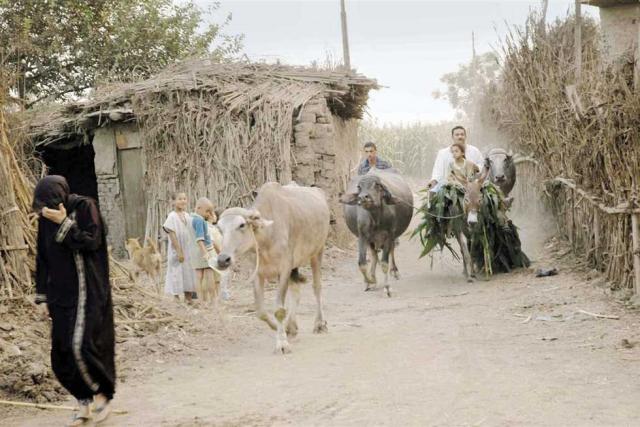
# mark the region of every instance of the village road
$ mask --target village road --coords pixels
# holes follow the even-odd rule
[[[417,242],[402,240],[399,259],[402,279],[394,284],[395,295],[389,300],[382,291],[365,293],[352,253],[333,252],[326,270],[325,302],[330,334],[312,335],[314,300],[309,285],[303,290],[299,337],[292,341],[293,353],[284,356],[273,354],[274,339],[271,332],[243,309],[227,309],[227,327],[237,338],[224,345],[203,336],[200,351],[185,357],[152,355],[137,361],[138,371],[119,387],[115,405],[129,414],[113,416],[107,425],[117,426],[272,425],[331,426],[405,425],[436,426],[612,426],[637,425],[640,421],[640,345],[627,349],[639,340],[639,318],[624,311],[604,296],[601,288],[561,266],[562,275],[537,280],[530,271],[494,277],[491,281],[468,284],[462,279],[460,266],[448,255],[436,254],[432,270],[427,259],[417,261]],[[30,426],[64,425],[68,413],[31,411],[4,420],[3,425]],[[525,226],[523,231],[532,257],[540,259],[539,232]],[[598,319],[578,311],[620,315],[620,320]],[[249,291],[233,295],[251,302]],[[620,345],[624,338],[632,344]]]

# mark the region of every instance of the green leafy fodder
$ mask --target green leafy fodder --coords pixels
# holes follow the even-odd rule
[[[460,257],[446,239],[454,237],[461,231],[465,232],[464,203],[464,190],[462,187],[450,184],[445,184],[438,192],[431,194],[428,189],[421,192],[425,193],[424,202],[420,209],[422,215],[422,219],[420,223],[413,232],[411,237],[419,235],[423,248],[420,257],[422,258],[431,252],[436,247],[442,250],[445,247],[450,250],[454,257],[459,261]]]
[[[413,232],[412,237],[419,235],[423,248],[420,257],[424,257],[435,248],[447,248],[457,260],[461,259],[447,239],[455,237],[461,232],[467,237],[471,257],[474,264],[489,276],[496,272],[508,272],[515,268],[528,267],[530,263],[529,258],[522,251],[517,228],[507,216],[502,193],[496,186],[489,182],[483,186],[481,203],[478,215],[478,223],[471,228],[467,225],[464,207],[465,191],[461,186],[446,184],[436,193],[427,195],[421,208],[422,220]]]

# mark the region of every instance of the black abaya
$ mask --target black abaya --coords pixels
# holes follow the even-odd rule
[[[62,385],[75,397],[80,400],[89,399],[100,392],[110,400],[115,392],[114,335],[113,310],[110,290],[106,238],[102,219],[94,200],[86,197],[69,194],[69,188],[64,177],[48,176],[39,182],[35,190],[34,209],[38,211],[45,206],[56,210],[61,202],[67,210],[67,218],[59,225],[41,216],[39,221],[36,290],[36,303],[47,303],[52,321],[52,339],[51,360],[54,373]]]

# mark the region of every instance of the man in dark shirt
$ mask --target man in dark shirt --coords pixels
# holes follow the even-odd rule
[[[358,168],[358,175],[363,175],[369,172],[370,168],[383,169],[387,169],[392,167],[391,163],[377,156],[377,149],[376,145],[372,142],[367,142],[364,146],[364,150],[366,157],[361,163]]]

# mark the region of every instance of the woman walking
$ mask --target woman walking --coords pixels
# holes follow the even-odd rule
[[[110,411],[110,402],[115,392],[114,333],[113,310],[109,280],[109,267],[103,222],[94,200],[71,193],[65,177],[52,175],[42,179],[35,188],[33,208],[39,215],[36,284],[36,303],[44,304],[52,321],[52,337],[51,360],[53,370],[60,383],[78,400],[79,408],[70,425],[75,426],[88,422],[91,417],[91,403],[94,404],[94,421],[98,423],[105,420]]]

